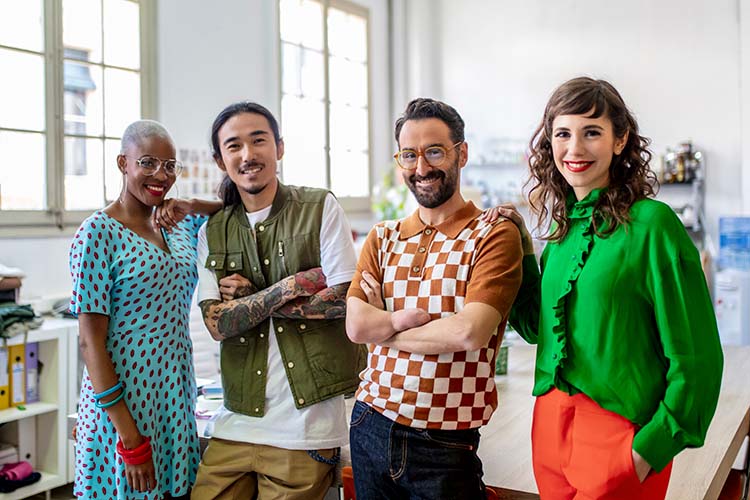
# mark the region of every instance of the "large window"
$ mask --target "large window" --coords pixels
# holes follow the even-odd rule
[[[142,90],[143,68],[141,34],[144,3],[133,0],[2,0],[0,4],[0,75],[0,151],[0,225],[54,225],[77,224],[88,213],[116,197],[120,189],[120,179],[114,164],[122,132],[128,124],[144,115]]]
[[[370,127],[368,33],[369,27],[368,10],[358,5],[338,0],[280,0],[280,18],[282,86],[281,121],[285,144],[285,155],[282,164],[282,176],[285,183],[328,188],[341,198],[367,199],[370,191]]]

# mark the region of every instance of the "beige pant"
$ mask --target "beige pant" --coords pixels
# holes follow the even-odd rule
[[[212,437],[202,457],[195,484],[192,490],[191,500],[246,500],[250,499],[267,500],[314,500],[323,498],[333,482],[335,467],[315,460],[305,450],[289,450],[268,446],[230,441]],[[335,455],[336,449],[317,450],[322,457],[329,459]]]

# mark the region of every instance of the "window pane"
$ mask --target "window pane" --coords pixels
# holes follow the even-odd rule
[[[15,47],[41,52],[44,50],[43,26],[44,25],[42,5],[42,0],[1,0],[0,5],[0,44]]]
[[[8,50],[0,49],[0,75],[4,75],[0,80],[0,127],[3,127],[43,131],[45,127],[45,88],[44,61],[42,56]]]
[[[122,0],[107,0],[104,5],[104,60],[105,64],[137,69],[140,67],[140,40],[139,5],[134,2]]]
[[[63,42],[66,49],[66,56],[85,61],[102,62],[102,23],[101,0],[63,0]]]
[[[296,46],[282,41],[282,92],[286,94],[300,95],[302,92],[301,82],[300,57],[300,53],[302,49]]]
[[[327,188],[325,172],[326,154],[324,149],[315,149],[306,144],[301,147],[285,150],[283,165],[283,182],[289,185],[306,186],[310,187]]]
[[[66,134],[102,136],[103,132],[103,110],[102,71],[101,67],[78,63],[73,61],[64,60],[64,108],[65,130]]]
[[[328,40],[329,52],[333,55],[344,57],[357,62],[367,62],[367,23],[366,18],[347,13],[338,9],[330,8],[328,11]]]
[[[318,2],[309,0],[280,0],[280,24],[281,40],[305,46],[323,52],[323,29],[322,4]]]
[[[102,154],[103,146],[103,141],[98,139],[89,139],[65,137],[65,208],[69,210],[93,210],[104,206],[104,190],[103,167],[104,162]],[[111,164],[115,162],[113,157]]]
[[[330,119],[331,127],[330,140],[332,149],[347,149],[358,152],[366,151],[369,147],[368,132],[369,131],[367,110],[343,105],[332,104],[330,110]]]
[[[0,130],[0,157],[4,163],[0,171],[0,210],[42,210],[46,208],[45,143],[45,138],[43,134],[13,132]]]
[[[325,117],[324,106],[321,101],[309,99],[300,99],[293,96],[285,95],[282,99],[282,133],[284,138],[285,152],[283,167],[283,178],[285,183],[318,187],[326,187],[325,128]]]
[[[284,93],[320,99],[324,99],[324,77],[323,56],[318,52],[283,43],[282,50],[283,69],[282,73]]]
[[[367,107],[368,101],[367,66],[361,63],[353,62],[347,60],[339,57],[331,57],[329,60],[330,82],[330,97],[332,102],[349,104],[360,107]]]
[[[331,189],[335,195],[340,196],[364,197],[369,195],[369,181],[368,177],[369,167],[369,157],[367,153],[344,150],[331,150]]]
[[[123,184],[123,175],[116,166],[116,158],[120,153],[120,139],[112,140],[107,139],[105,142],[104,161],[103,159],[105,184],[105,195],[107,203],[117,199],[122,190]]]
[[[141,117],[140,77],[138,73],[113,69],[104,69],[104,80],[106,88],[105,97],[105,135],[119,137],[129,124]]]

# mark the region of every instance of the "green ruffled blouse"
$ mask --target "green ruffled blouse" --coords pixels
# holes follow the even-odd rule
[[[543,395],[554,387],[569,394],[584,393],[604,408],[623,416],[641,427],[634,437],[633,448],[659,472],[684,448],[701,446],[717,404],[723,366],[723,359],[714,312],[697,250],[676,215],[666,204],[650,199],[637,201],[630,210],[631,221],[605,237],[596,236],[593,225],[594,207],[603,189],[597,189],[582,200],[568,199],[568,213],[571,223],[568,235],[561,241],[547,244],[541,258],[541,273],[533,255],[524,257],[522,286],[510,315],[510,323],[529,343],[538,343],[533,395]]]

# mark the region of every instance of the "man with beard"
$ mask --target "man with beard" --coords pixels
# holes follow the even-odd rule
[[[225,208],[212,216],[201,230],[198,243],[199,279],[198,300],[206,326],[214,339],[221,341],[221,360],[224,406],[215,421],[212,439],[203,456],[192,493],[192,499],[279,498],[307,500],[323,498],[332,483],[340,447],[348,442],[343,394],[354,391],[364,362],[364,348],[350,342],[344,331],[345,295],[357,263],[349,225],[341,207],[327,190],[282,185],[276,175],[277,163],[283,157],[284,145],[276,119],[264,106],[243,101],[226,107],[214,120],[211,135],[214,159],[226,175],[219,191]]]
[[[400,150],[395,156],[403,177],[420,206],[410,217],[397,221],[385,221],[375,226],[367,237],[348,293],[346,322],[348,335],[354,342],[369,344],[368,365],[362,375],[351,418],[350,437],[356,496],[363,499],[430,498],[485,498],[481,462],[478,457],[479,427],[488,422],[498,403],[494,380],[494,362],[511,306],[521,283],[522,246],[519,232],[511,221],[484,222],[481,211],[460,195],[460,173],[467,161],[468,146],[464,138],[464,122],[455,109],[443,102],[423,98],[412,100],[396,123],[395,136]]]

